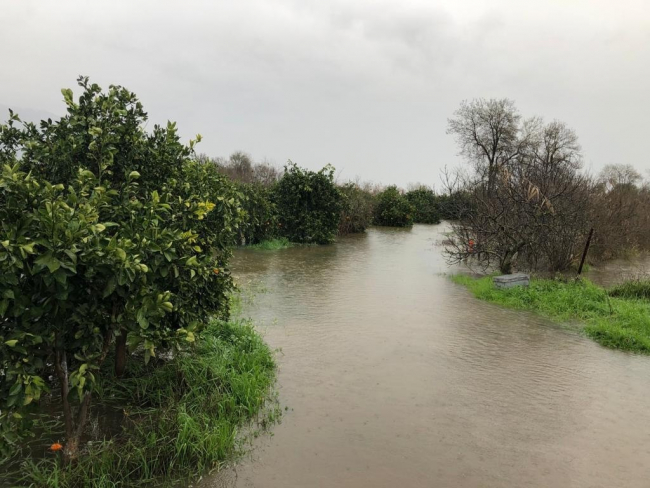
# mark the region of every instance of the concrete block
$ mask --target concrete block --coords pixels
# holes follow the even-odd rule
[[[517,286],[522,286],[526,287],[529,286],[530,280],[530,275],[522,273],[516,273],[514,274],[510,274],[498,276],[493,278],[493,281],[496,287],[500,289],[509,288]]]

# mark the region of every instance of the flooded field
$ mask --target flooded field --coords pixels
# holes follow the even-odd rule
[[[334,246],[300,247],[272,252],[240,250],[231,265],[240,283],[250,283],[264,289],[244,311],[254,319],[270,344],[278,349],[280,402],[290,408],[270,436],[261,437],[250,454],[233,467],[203,481],[204,487],[373,487],[604,487],[647,488],[650,484],[650,358],[608,350],[579,335],[526,312],[506,310],[472,298],[467,290],[450,282],[444,274],[454,272],[446,266],[436,243],[442,239],[442,226],[416,226],[411,230],[372,229],[364,235],[341,239]],[[615,279],[616,270],[592,270],[592,278],[607,284]]]

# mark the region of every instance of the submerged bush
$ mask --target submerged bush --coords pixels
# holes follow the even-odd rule
[[[279,232],[282,236],[287,237],[291,242],[324,244],[331,243],[335,238],[338,228],[343,200],[341,193],[334,183],[334,168],[329,165],[317,172],[301,168],[290,162],[285,168],[285,173],[274,188],[274,199],[278,209]]]
[[[372,223],[374,208],[374,197],[370,192],[363,189],[354,183],[347,183],[339,188],[343,196],[343,205],[338,232],[341,235],[364,232]]]
[[[241,195],[241,203],[243,211],[243,220],[240,226],[240,236],[239,240],[240,244],[253,245],[261,243],[263,241],[272,240],[277,236],[278,226],[278,218],[276,206],[272,199],[273,196],[272,189],[259,183],[252,183],[250,184],[239,184],[238,188]]]
[[[454,221],[460,219],[465,213],[473,211],[469,195],[461,191],[454,191],[456,192],[436,195],[436,204],[439,214],[441,220],[447,220]]]
[[[373,223],[380,226],[409,227],[413,224],[414,207],[399,191],[396,186],[390,186],[377,195]]]
[[[414,223],[431,224],[437,224],[441,221],[437,198],[433,190],[424,186],[422,186],[406,193],[405,197],[414,206],[414,214],[413,219]]]

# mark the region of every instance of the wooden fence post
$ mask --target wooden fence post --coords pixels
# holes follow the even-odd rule
[[[591,227],[582,256],[577,275],[580,276],[582,271],[583,267],[586,257],[590,244],[594,231],[593,227],[592,229]]]

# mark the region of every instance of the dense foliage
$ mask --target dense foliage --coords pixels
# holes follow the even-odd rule
[[[285,173],[274,188],[274,199],[277,206],[280,234],[293,242],[325,244],[332,242],[336,236],[343,202],[343,198],[333,179],[334,170],[331,166],[327,166],[319,171],[315,172],[301,168],[290,162],[285,168]]]
[[[278,233],[278,221],[276,205],[273,200],[273,193],[271,188],[258,183],[238,184],[238,189],[241,195],[241,201],[243,212],[239,238],[240,244],[253,245],[274,239]]]
[[[406,193],[405,198],[413,205],[414,211],[413,219],[414,223],[431,224],[439,224],[441,219],[438,204],[438,199],[432,189],[422,186]]]
[[[339,235],[364,232],[372,223],[374,208],[374,196],[367,190],[354,183],[348,183],[339,187],[343,197],[343,203],[339,227],[338,231]]]
[[[172,124],[149,135],[142,126],[147,117],[135,96],[120,87],[112,87],[106,93],[83,77],[79,83],[84,92],[76,103],[70,90],[62,90],[69,114],[57,121],[19,126],[20,120],[13,113],[8,123],[0,127],[0,155],[4,164],[0,178],[0,298],[0,447],[6,456],[30,426],[27,413],[43,394],[56,387],[60,389],[66,434],[64,458],[75,458],[88,416],[88,409],[105,359],[115,347],[116,372],[123,373],[126,347],[142,350],[146,362],[161,349],[180,348],[192,343],[210,316],[227,316],[226,295],[233,286],[225,264],[238,227],[239,215],[237,196],[223,177],[189,161],[193,146],[182,146]]]
[[[374,219],[374,224],[379,226],[410,227],[413,223],[413,217],[415,210],[413,206],[399,190],[396,186],[390,186],[376,196],[376,201]]]

